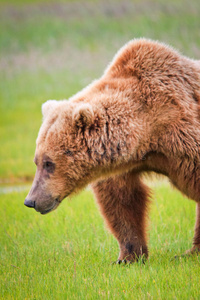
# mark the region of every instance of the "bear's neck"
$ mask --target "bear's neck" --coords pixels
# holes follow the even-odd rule
[[[99,172],[112,172],[119,169],[124,168],[124,170],[132,168],[132,164],[137,161],[139,157],[144,155],[146,153],[140,153],[140,148],[139,141],[146,131],[144,127],[146,123],[143,119],[138,120],[138,116],[134,115],[134,111],[137,110],[130,106],[129,108],[119,104],[121,102],[117,101],[105,107],[102,103],[99,115],[96,111],[96,120],[94,125],[87,127],[81,132],[86,155],[86,160]],[[100,102],[98,102],[98,107],[100,107]]]
[[[87,126],[80,132],[84,147],[88,163],[93,162],[92,166],[94,166],[98,170],[113,170],[126,165],[129,166],[132,161],[137,161],[140,156],[143,157],[144,153],[140,153],[140,141],[146,142],[145,141],[149,135],[149,130],[147,127],[147,114],[144,113],[139,102],[135,98],[133,84],[133,79],[131,82],[131,88],[127,86],[128,79],[126,79],[125,87],[116,80],[108,78],[110,79],[92,82],[92,84],[72,98],[70,99],[74,103],[88,103],[93,107],[95,118],[95,122],[91,126]]]

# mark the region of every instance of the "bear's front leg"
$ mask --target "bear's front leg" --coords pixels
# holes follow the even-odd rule
[[[125,262],[132,262],[143,256],[147,257],[148,253],[146,233],[146,218],[149,190],[141,181],[138,175],[130,172],[125,174],[106,179],[93,184],[93,189],[95,193],[100,210],[110,230],[114,235],[118,241],[120,249],[120,253],[118,259],[118,263]]]

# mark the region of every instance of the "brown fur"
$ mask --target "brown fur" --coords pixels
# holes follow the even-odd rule
[[[102,214],[109,228],[119,242],[120,250],[119,261],[124,260],[134,261],[137,257],[148,254],[146,231],[146,219],[148,204],[149,192],[146,186],[141,182],[141,173],[151,171],[168,176],[173,184],[186,195],[197,202],[197,216],[192,253],[200,249],[200,188],[199,184],[200,172],[200,156],[199,152],[200,138],[200,62],[185,57],[169,47],[156,42],[141,39],[130,42],[119,51],[100,79],[95,81],[68,101],[48,101],[43,106],[43,112],[44,120],[37,139],[36,156],[37,171],[32,188],[24,203],[28,206],[33,207],[41,213],[46,213],[56,208],[66,196],[80,189],[91,182]]]

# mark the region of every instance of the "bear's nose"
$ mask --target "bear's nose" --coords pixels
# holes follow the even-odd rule
[[[28,207],[33,208],[35,207],[35,201],[31,200],[25,199],[24,204],[25,205]]]

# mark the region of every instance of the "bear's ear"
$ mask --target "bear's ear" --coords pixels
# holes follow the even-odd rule
[[[94,114],[92,106],[88,103],[84,103],[79,105],[74,109],[74,111],[72,117],[73,117],[73,121],[78,127],[89,126],[93,124],[94,120]]]
[[[45,119],[49,113],[51,111],[57,107],[58,103],[58,101],[54,100],[50,100],[46,101],[43,105],[42,103],[42,111],[43,119]]]

